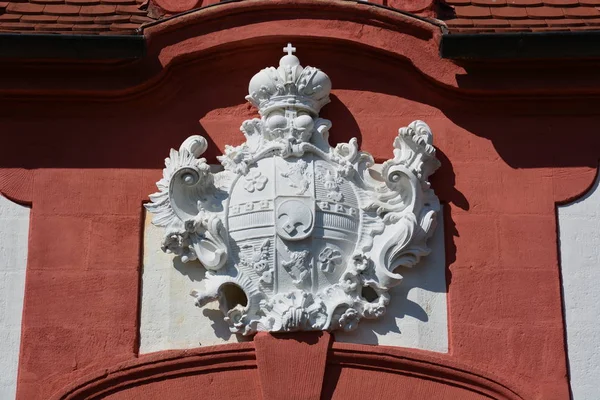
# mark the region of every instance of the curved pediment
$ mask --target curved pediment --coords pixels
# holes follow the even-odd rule
[[[148,25],[142,31],[148,39],[148,57],[157,59],[163,68],[178,59],[188,59],[196,55],[212,53],[217,57],[236,58],[236,52],[251,44],[254,49],[259,44],[279,42],[283,36],[286,40],[300,43],[303,39],[312,42],[335,42],[332,48],[342,50],[352,44],[385,54],[396,55],[411,61],[424,74],[445,85],[453,85],[454,73],[463,70],[451,62],[440,58],[438,52],[438,43],[444,28],[438,21],[358,2],[340,1],[317,2],[308,0],[292,1],[262,1],[237,2],[199,9]]]
[[[291,41],[306,48],[318,43],[327,51],[351,53],[366,51],[381,57],[389,56],[410,62],[427,78],[444,86],[455,86],[454,75],[463,72],[461,68],[439,57],[438,46],[443,29],[441,23],[394,10],[357,2],[339,1],[317,2],[309,0],[289,1],[260,0],[222,3],[202,8],[144,25],[142,32],[146,40],[146,55],[135,60],[91,60],[84,63],[55,62],[51,65],[39,63],[30,66],[30,72],[25,78],[22,71],[15,69],[9,87],[0,87],[8,96],[53,96],[53,100],[68,101],[73,99],[84,100],[92,96],[101,103],[108,101],[144,102],[140,95],[153,97],[155,91],[159,97],[184,85],[170,69],[175,66],[195,61],[203,63],[228,60],[229,68],[246,63],[249,57],[265,57],[274,44]],[[56,98],[57,92],[56,81],[61,78],[60,99]],[[65,76],[79,76],[83,78],[64,81]],[[36,93],[24,89],[36,86]],[[5,69],[10,70],[11,65],[5,65]]]

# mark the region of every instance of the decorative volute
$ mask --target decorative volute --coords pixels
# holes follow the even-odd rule
[[[377,169],[370,154],[359,151],[356,138],[333,147],[327,142],[331,121],[319,117],[319,110],[330,101],[331,80],[318,68],[302,67],[289,43],[277,68],[265,68],[251,79],[247,100],[257,108],[261,118],[244,121],[240,127],[247,140],[238,147],[226,146],[225,154],[219,158],[224,170],[215,174],[202,156],[208,144],[200,135],[187,138],[178,151],[172,149],[158,186],[159,192],[150,196],[152,203],[146,206],[154,215],[153,223],[166,229],[161,249],[181,257],[183,262],[198,259],[207,270],[203,289],[191,292],[198,307],[217,300],[232,332],[248,335],[259,331],[354,330],[362,318],[374,319],[383,315],[390,300],[388,289],[402,282],[402,276],[394,271],[399,267],[414,267],[430,251],[426,242],[435,228],[439,202],[429,184],[429,176],[439,167],[429,127],[420,120],[400,129],[393,143],[393,157]]]

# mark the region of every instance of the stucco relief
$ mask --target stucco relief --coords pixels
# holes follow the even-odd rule
[[[430,250],[426,242],[433,233],[440,204],[427,180],[438,167],[429,126],[420,120],[400,129],[393,143],[393,157],[377,169],[370,154],[360,151],[356,140],[331,146],[327,141],[332,122],[319,117],[319,110],[329,102],[330,78],[317,68],[301,66],[292,46],[288,44],[277,68],[269,67],[256,74],[250,82],[247,100],[258,109],[261,118],[244,121],[240,127],[247,140],[238,147],[227,146],[220,160],[223,170],[214,174],[202,155],[206,148],[206,140],[198,135],[188,138],[177,151],[172,149],[164,170],[164,177],[157,184],[159,192],[150,196],[152,203],[146,206],[154,215],[153,223],[166,231],[161,249],[179,255],[182,261],[198,260],[206,269],[203,289],[191,291],[197,305],[201,307],[216,300],[232,332],[247,335],[260,331],[333,330],[349,331],[357,328],[361,318],[376,319],[383,315],[390,300],[389,290],[402,282],[402,276],[394,271],[399,267],[414,267]]]

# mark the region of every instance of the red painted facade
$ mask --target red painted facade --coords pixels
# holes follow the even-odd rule
[[[0,149],[0,192],[15,201],[32,205],[17,399],[73,399],[101,397],[113,399],[263,398],[268,399],[364,398],[517,399],[569,399],[557,246],[555,206],[584,192],[594,180],[600,150],[600,135],[595,131],[600,122],[600,88],[596,64],[564,61],[546,65],[524,62],[457,64],[439,57],[440,27],[393,11],[347,2],[271,1],[261,0],[221,5],[180,16],[145,29],[149,54],[140,61],[125,63],[10,62],[2,65],[0,123],[4,143]],[[209,158],[215,162],[216,150],[241,141],[239,123],[256,113],[244,100],[249,78],[260,69],[279,60],[281,45],[293,41],[303,62],[324,69],[333,81],[332,101],[320,114],[333,121],[332,142],[358,137],[361,146],[380,160],[388,159],[397,128],[419,118],[431,126],[442,166],[432,178],[433,187],[444,206],[448,292],[449,354],[443,355],[404,349],[335,343],[334,335],[258,335],[253,342],[138,356],[140,270],[143,217],[142,206],[160,175],[165,152],[191,134],[203,134],[209,141]]]

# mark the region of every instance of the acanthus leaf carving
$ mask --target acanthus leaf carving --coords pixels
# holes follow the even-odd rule
[[[167,232],[161,247],[163,251],[175,253],[185,262],[198,259],[207,269],[215,270],[224,266],[227,259],[226,233],[219,213],[212,211],[219,208],[220,194],[214,183],[214,177],[205,159],[200,157],[206,149],[206,140],[200,136],[193,136],[185,140],[179,150],[171,149],[170,157],[165,160],[166,167],[163,171],[163,178],[156,184],[160,191],[150,196],[152,203],[146,204],[146,208],[155,215],[153,221],[155,225],[165,227]]]
[[[290,53],[281,58],[278,68],[270,67],[259,72],[250,80],[248,101],[258,108],[260,117],[242,122],[241,129],[247,141],[237,147],[226,146],[223,156],[219,157],[223,170],[215,173],[201,156],[206,148],[206,141],[197,135],[188,139],[178,151],[172,149],[156,194],[146,208],[155,214],[154,224],[167,228],[162,250],[173,252],[185,261],[197,258],[208,271],[204,288],[191,293],[199,307],[216,300],[232,332],[248,335],[260,331],[328,330],[354,330],[362,318],[375,319],[383,316],[390,300],[389,289],[403,281],[397,267],[413,267],[430,252],[427,241],[432,236],[440,204],[429,184],[429,177],[439,166],[429,127],[420,120],[400,129],[393,143],[393,157],[378,167],[370,154],[360,151],[356,139],[333,146],[327,142],[332,123],[318,116],[321,107],[328,103],[331,83],[326,74],[316,68],[301,66],[297,57]]]

